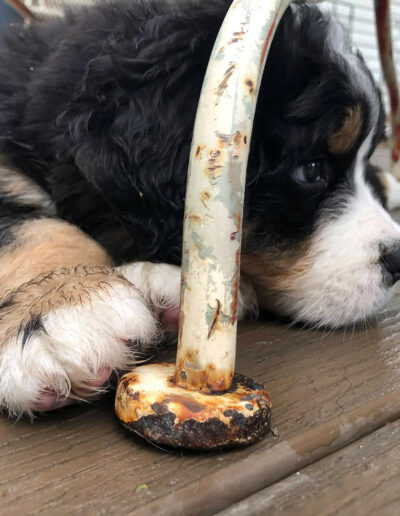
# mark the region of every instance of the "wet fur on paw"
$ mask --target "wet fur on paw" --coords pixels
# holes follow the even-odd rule
[[[83,266],[58,270],[41,276],[23,285],[8,296],[1,306],[0,313],[3,346],[0,358],[0,403],[11,415],[31,414],[35,411],[62,405],[69,398],[87,399],[102,391],[102,386],[98,384],[98,377],[106,376],[104,371],[123,370],[144,358],[138,350],[150,347],[160,340],[162,333],[157,317],[163,306],[173,306],[179,298],[179,289],[170,295],[161,288],[158,293],[152,288],[144,293],[145,281],[141,281],[141,274],[137,275],[137,287],[125,278],[122,273],[111,268],[95,266]],[[171,269],[167,277],[178,276],[176,267],[164,266]],[[153,274],[156,283],[158,274]]]

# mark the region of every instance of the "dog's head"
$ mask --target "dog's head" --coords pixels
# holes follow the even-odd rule
[[[369,174],[368,161],[384,131],[384,116],[380,94],[362,58],[353,52],[342,28],[317,8],[298,3],[290,7],[278,28],[267,63],[256,112],[249,163],[245,206],[242,271],[253,279],[261,306],[309,323],[337,326],[364,319],[377,311],[384,303],[400,271],[400,230],[383,207],[377,179]],[[181,3],[179,10],[170,11],[167,3],[156,4],[166,12],[143,22],[138,32],[136,18],[142,20],[141,4],[131,3],[132,13],[120,23],[121,10],[99,6],[99,16],[87,22],[100,24],[97,31],[79,31],[80,46],[86,50],[75,72],[82,87],[57,118],[57,135],[48,136],[50,125],[42,127],[43,153],[47,153],[47,138],[55,141],[57,155],[73,161],[86,181],[94,186],[127,230],[115,237],[132,258],[179,261],[182,230],[176,219],[182,219],[187,164],[196,105],[214,37],[230,4],[228,0]],[[57,96],[63,82],[71,85],[70,50],[66,46],[57,62]],[[115,31],[117,36],[98,41],[99,34],[110,34]],[[126,234],[133,236],[126,246]],[[36,94],[34,105],[41,105]],[[46,107],[49,86],[46,82]]]
[[[377,144],[383,137],[384,116],[380,94],[361,56],[353,52],[342,27],[314,7],[294,5],[286,14],[274,40],[260,93],[248,173],[249,180],[242,264],[242,270],[252,278],[262,307],[317,325],[339,326],[367,318],[383,305],[400,271],[400,229],[383,207],[375,182],[368,172],[368,161]]]

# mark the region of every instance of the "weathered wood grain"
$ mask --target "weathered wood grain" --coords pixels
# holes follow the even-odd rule
[[[256,456],[248,456],[192,483],[160,499],[156,499],[142,509],[138,509],[135,514],[142,516],[151,513],[171,515],[178,514],[189,514],[193,515],[214,514],[217,509],[230,506],[233,500],[244,498],[247,492],[256,492],[264,486],[272,484],[337,450],[381,427],[400,415],[400,389],[385,395],[381,398],[342,415],[281,442],[272,448],[259,450]],[[211,492],[213,497],[208,496]]]
[[[269,450],[310,430],[317,433],[321,425],[369,404],[378,412],[381,399],[400,388],[400,304],[396,299],[391,308],[382,313],[375,328],[327,334],[286,327],[277,321],[242,327],[238,350],[238,369],[265,383],[272,395],[274,424],[279,434],[278,438],[271,436],[252,448],[218,454],[199,454],[161,451],[138,440],[120,428],[112,411],[112,395],[93,407],[70,408],[32,423],[24,421],[14,424],[3,417],[0,421],[0,496],[2,514],[84,514],[111,514],[122,511],[129,513],[141,508],[148,513],[153,502],[164,515],[174,508],[175,513],[187,514],[188,503],[198,496],[200,479],[210,477],[225,468],[228,479],[234,465],[258,463],[267,460]],[[203,494],[209,509],[198,507],[199,513],[208,514],[211,506],[217,510],[254,493],[249,485],[244,493],[228,484],[229,496],[221,507],[217,489]],[[179,499],[182,487],[186,489],[185,501]],[[176,493],[172,506],[166,503]],[[315,442],[310,441],[311,452]]]
[[[280,514],[287,516],[297,515],[306,516],[324,516],[340,514],[342,516],[367,515],[393,516],[400,513],[400,420],[384,427],[368,436],[283,480],[224,511],[220,512],[218,516],[248,516],[265,515],[272,516]]]

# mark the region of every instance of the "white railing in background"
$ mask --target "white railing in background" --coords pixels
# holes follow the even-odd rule
[[[325,9],[331,11],[348,29],[352,43],[356,47],[361,51],[376,80],[384,92],[386,102],[388,107],[386,89],[383,79],[378,51],[374,15],[374,0],[326,0],[320,5]],[[400,0],[391,0],[393,51],[397,74],[400,78]]]

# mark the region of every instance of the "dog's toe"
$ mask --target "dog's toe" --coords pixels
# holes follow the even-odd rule
[[[98,371],[95,379],[90,381],[86,382],[86,384],[89,388],[93,388],[95,389],[101,387],[108,382],[109,379],[112,373],[112,369],[110,368],[103,368]]]
[[[75,399],[67,398],[59,398],[56,393],[52,393],[48,392],[49,393],[42,393],[39,400],[34,403],[33,408],[36,411],[40,412],[44,412],[56,410],[76,403]]]
[[[39,412],[52,411],[77,403],[76,399],[68,397],[61,397],[55,392],[47,392],[49,391],[40,393],[39,398],[33,405],[34,410]],[[85,382],[82,388],[82,391],[87,393],[88,396],[99,391],[103,387],[107,384],[112,373],[112,368],[102,368],[97,373],[93,379]]]
[[[160,317],[160,320],[163,326],[166,331],[176,331],[178,326],[179,310],[178,306],[165,309],[162,313]]]

